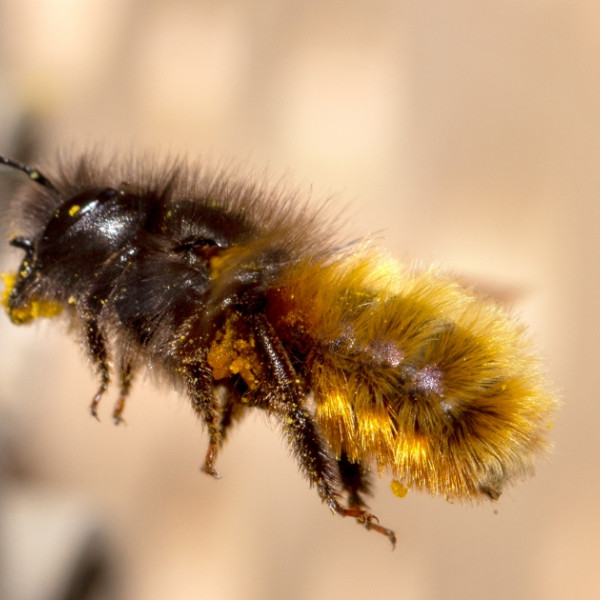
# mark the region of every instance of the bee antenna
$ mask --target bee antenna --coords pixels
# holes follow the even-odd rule
[[[58,198],[62,198],[62,195],[49,179],[44,176],[41,172],[36,169],[18,162],[6,157],[0,156],[0,163],[22,171],[28,175],[31,180],[47,189]]]

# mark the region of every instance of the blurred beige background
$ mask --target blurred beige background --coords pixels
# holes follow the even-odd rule
[[[0,597],[10,600],[85,598],[159,599],[227,598],[584,599],[600,597],[600,496],[599,311],[600,5],[593,0],[386,1],[204,0],[6,1],[0,2],[0,153],[51,164],[59,149],[73,151],[97,143],[108,149],[140,147],[212,157],[234,156],[296,182],[315,202],[333,195],[335,206],[348,206],[349,233],[376,233],[399,259],[443,263],[501,295],[509,296],[536,339],[565,402],[552,431],[556,449],[550,460],[540,463],[537,476],[506,491],[499,504],[464,507],[414,493],[399,501],[382,480],[371,503],[372,510],[399,535],[395,553],[384,539],[330,514],[300,477],[275,426],[259,413],[236,428],[219,461],[223,480],[215,482],[199,472],[207,438],[184,400],[146,379],[138,382],[126,412],[128,427],[112,427],[109,400],[101,407],[101,425],[88,416],[88,404],[97,384],[74,342],[54,323],[15,328],[0,314],[0,486]],[[61,578],[78,560],[97,575],[95,589],[77,596],[61,592]],[[0,270],[14,269],[20,253],[1,249]],[[2,214],[14,177],[2,175]]]

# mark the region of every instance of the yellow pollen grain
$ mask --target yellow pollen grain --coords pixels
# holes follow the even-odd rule
[[[391,481],[390,486],[392,492],[396,497],[400,498],[404,498],[408,494],[409,488],[404,485],[399,481],[395,479]]]

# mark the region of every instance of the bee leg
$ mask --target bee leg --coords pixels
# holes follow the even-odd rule
[[[316,487],[322,500],[336,512],[343,511],[338,501],[340,490],[339,471],[326,443],[319,432],[313,417],[304,406],[306,401],[306,392],[285,350],[270,323],[262,314],[249,316],[256,339],[257,349],[263,354],[271,372],[270,389],[259,398],[254,399],[255,404],[281,417],[284,432],[291,447],[310,483]]]
[[[99,328],[96,318],[89,318],[85,324],[86,340],[86,345],[101,381],[100,386],[94,396],[90,405],[90,411],[93,417],[99,420],[97,412],[97,408],[103,395],[107,391],[110,380],[110,370],[108,362],[108,354],[105,336]]]
[[[231,426],[234,420],[235,400],[233,397],[233,392],[227,394],[222,406],[219,426],[220,434],[223,440],[225,440],[227,433]]]
[[[119,396],[114,406],[112,414],[113,421],[116,426],[125,421],[123,420],[122,414],[125,408],[127,398],[130,392],[132,382],[134,373],[134,367],[131,361],[122,359],[119,371],[120,379],[120,389]]]
[[[281,414],[284,431],[302,469],[307,476],[311,484],[315,486],[322,500],[333,512],[345,517],[353,517],[368,530],[373,530],[386,536],[395,547],[396,537],[393,531],[380,525],[376,517],[362,508],[362,501],[357,492],[368,489],[368,483],[363,474],[358,480],[350,483],[354,475],[348,470],[342,474],[335,459],[331,455],[327,444],[320,434],[312,415],[304,406],[306,394],[290,360],[276,333],[264,315],[258,314],[249,317],[256,339],[257,348],[265,357],[271,371],[273,389],[264,396],[266,405],[262,408]],[[361,506],[346,508],[339,503],[340,487],[353,486],[357,501]],[[342,479],[347,476],[347,485]]]
[[[368,530],[373,530],[386,536],[390,541],[393,548],[395,548],[396,542],[396,536],[394,531],[388,528],[381,526],[377,517],[361,508],[347,508],[337,512],[343,516],[355,518],[358,523],[363,525]]]
[[[386,536],[395,548],[396,538],[394,531],[380,525],[377,517],[366,510],[367,506],[362,497],[362,494],[370,494],[371,490],[371,483],[368,471],[359,463],[350,461],[346,454],[342,453],[341,459],[338,459],[338,464],[342,486],[348,493],[348,508],[338,507],[333,507],[334,510],[345,517],[353,517],[368,530],[373,530]]]
[[[351,462],[344,452],[338,462],[338,464],[342,486],[348,493],[348,508],[339,507],[333,507],[334,510],[345,517],[353,517],[368,530],[373,530],[386,536],[395,548],[396,538],[394,531],[380,525],[377,517],[366,510],[367,506],[362,497],[362,494],[370,494],[370,490],[371,484],[369,474],[363,466],[359,463]]]
[[[206,361],[201,361],[187,367],[187,386],[193,409],[204,421],[207,427],[209,435],[209,444],[202,469],[206,473],[217,479],[221,478],[215,467],[216,457],[222,441],[221,430],[219,420],[219,407],[215,396],[212,372]]]
[[[228,432],[232,425],[241,418],[247,408],[241,401],[242,394],[237,389],[230,389],[232,390],[227,390],[221,406],[219,427],[221,440],[222,444],[225,440]]]
[[[346,453],[342,453],[341,458],[337,460],[342,486],[348,492],[348,506],[352,509],[361,509],[367,506],[362,497],[362,494],[370,495],[371,490],[371,484],[368,471],[359,463],[350,461]]]
[[[332,511],[344,517],[351,517],[356,519],[357,523],[361,524],[368,530],[372,530],[388,537],[394,549],[396,542],[396,536],[394,531],[379,524],[379,520],[376,516],[365,510],[365,505],[362,499],[358,493],[358,489],[366,490],[363,486],[367,482],[362,482],[360,487],[354,489],[354,492],[345,485],[344,478],[348,476],[348,472],[344,473],[340,472],[344,488],[349,491],[348,508],[343,507],[335,498],[332,499],[324,498],[322,494],[323,501],[327,503]]]

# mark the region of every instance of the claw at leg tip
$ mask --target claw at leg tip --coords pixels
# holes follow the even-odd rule
[[[201,467],[201,471],[207,474],[215,479],[221,479],[221,476],[218,471],[215,470],[214,467],[205,464],[205,465]]]

